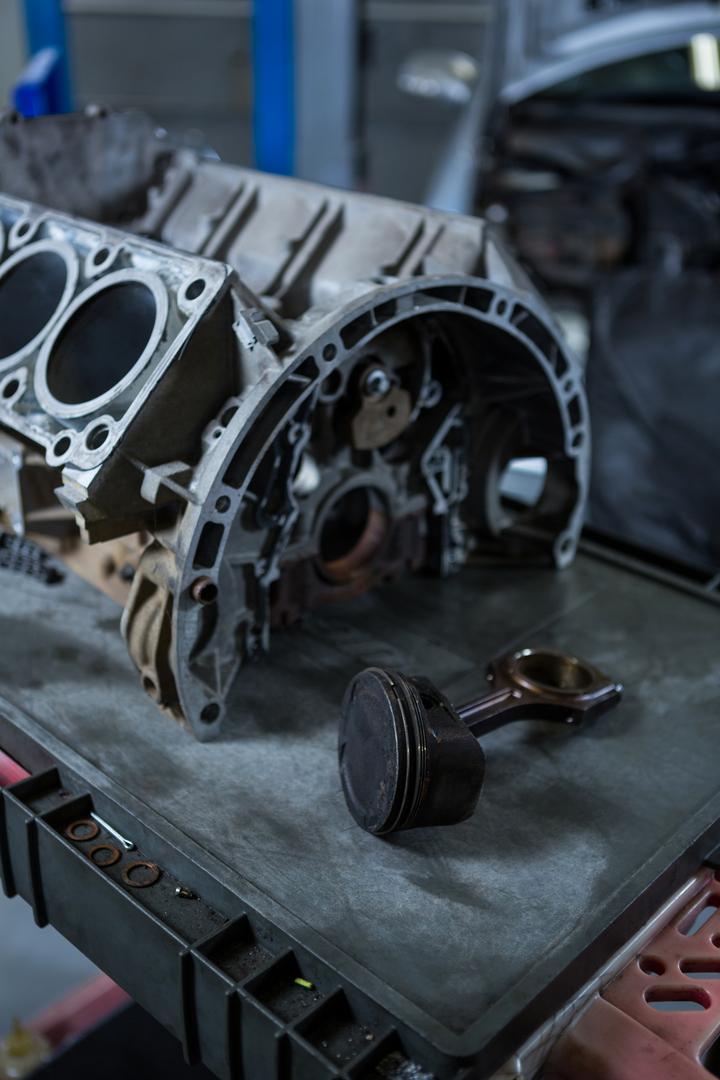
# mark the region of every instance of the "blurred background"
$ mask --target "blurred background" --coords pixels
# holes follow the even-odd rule
[[[26,115],[99,106],[143,110],[176,141],[229,161],[468,213],[483,213],[511,246],[555,313],[586,368],[595,442],[590,523],[627,545],[653,548],[669,567],[688,563],[708,588],[720,588],[720,484],[717,480],[720,361],[720,306],[716,300],[720,254],[720,3],[709,0],[253,0],[0,0],[0,101]],[[89,966],[51,930],[43,930],[41,952],[30,943],[36,932],[24,904],[0,905],[0,1033],[14,1012],[24,1015],[88,974]]]
[[[591,519],[596,525],[658,548],[669,556],[715,568],[720,562],[720,484],[709,490],[706,477],[715,465],[715,397],[705,389],[718,375],[718,322],[715,275],[720,247],[718,172],[720,168],[720,8],[715,0],[255,0],[5,0],[0,5],[0,92],[26,115],[100,105],[146,111],[173,139],[233,162],[488,217],[507,239],[549,302],[587,367],[597,449]]]

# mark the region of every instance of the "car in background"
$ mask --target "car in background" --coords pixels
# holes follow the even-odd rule
[[[713,2],[647,2],[643,0],[511,0],[488,8],[486,32],[476,53],[424,50],[406,58],[397,82],[407,92],[455,110],[455,121],[439,155],[425,196],[430,205],[484,213],[506,237],[555,310],[577,351],[586,357],[595,449],[590,521],[601,528],[700,565],[720,568],[720,484],[714,480],[720,437],[716,416],[720,405],[720,108],[720,4]]]

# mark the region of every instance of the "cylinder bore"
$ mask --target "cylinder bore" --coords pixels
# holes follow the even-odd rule
[[[90,295],[69,317],[58,333],[48,356],[46,378],[47,386],[54,399],[65,405],[76,405],[102,397],[118,385],[141,359],[152,337],[157,317],[157,302],[152,290],[141,281],[123,280]]]
[[[319,538],[319,564],[324,576],[335,582],[349,582],[364,572],[377,556],[385,541],[388,529],[388,521],[382,498],[376,490],[370,487],[355,487],[342,494],[330,504],[322,520]]]
[[[0,279],[0,360],[7,359],[26,347],[39,335],[55,314],[64,296],[68,277],[68,267],[66,261],[57,251],[41,250],[28,255],[8,267]]]

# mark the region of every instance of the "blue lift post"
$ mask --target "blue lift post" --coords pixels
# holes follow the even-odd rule
[[[293,175],[295,160],[295,71],[294,48],[294,0],[254,0],[252,23],[253,91],[253,120],[255,164],[260,170],[287,175]]]
[[[65,21],[61,0],[24,0],[25,25],[30,60],[14,89],[14,104],[23,115],[30,116],[45,113],[60,113],[72,111],[73,106]]]

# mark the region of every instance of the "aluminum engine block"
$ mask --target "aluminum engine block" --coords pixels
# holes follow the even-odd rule
[[[24,453],[41,451],[61,502],[91,545],[137,534],[142,537],[121,627],[145,689],[159,705],[205,740],[218,732],[229,693],[242,662],[270,646],[276,631],[326,600],[351,597],[406,571],[447,574],[471,557],[545,560],[556,567],[566,566],[576,550],[587,486],[589,445],[587,409],[579,369],[530,283],[482,221],[262,174],[165,147],[162,169],[146,185],[140,210],[120,229],[7,196],[0,197],[0,427]],[[534,506],[504,498],[499,483],[508,462],[531,456],[548,462],[544,488]],[[23,512],[13,513],[15,529],[23,528]]]

